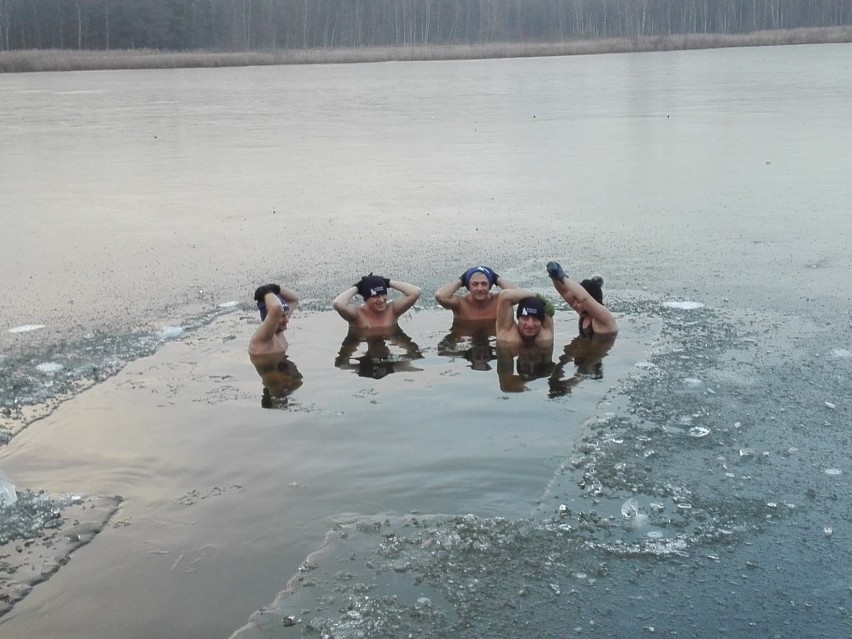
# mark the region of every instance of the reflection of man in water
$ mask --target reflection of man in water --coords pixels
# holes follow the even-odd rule
[[[496,322],[498,374],[501,390],[509,392],[518,392],[525,390],[525,382],[548,376],[553,369],[552,356],[554,335],[553,314],[552,306],[542,297],[522,289],[502,290],[498,296],[498,306]],[[515,370],[515,358],[517,358],[517,374]],[[518,310],[513,314],[514,305]]]
[[[452,310],[455,320],[494,321],[497,313],[497,294],[491,291],[492,287],[496,285],[505,290],[517,288],[515,284],[498,275],[491,268],[483,266],[475,266],[470,268],[457,279],[443,286],[435,292],[434,298],[442,307]],[[463,286],[468,292],[462,295],[456,294]]]
[[[335,360],[335,366],[343,370],[353,370],[361,377],[380,379],[392,373],[418,371],[423,370],[413,366],[411,361],[424,358],[417,345],[398,325],[381,329],[363,329],[351,326],[349,331],[343,341],[339,352]],[[366,344],[366,351],[362,356],[354,357],[361,343]],[[396,354],[391,351],[391,345],[402,350],[404,354]]]
[[[302,377],[295,365],[287,358],[286,353],[289,345],[284,335],[291,313],[298,303],[299,297],[295,292],[275,284],[268,284],[257,288],[254,296],[261,319],[261,324],[250,339],[248,351],[251,360],[262,380],[264,388],[262,402],[262,406],[269,407],[283,399],[286,404],[286,398],[302,384]]]
[[[446,357],[458,357],[466,359],[470,364],[471,369],[481,371],[491,370],[490,362],[496,358],[495,349],[490,340],[490,336],[493,332],[493,322],[487,322],[488,326],[483,326],[481,322],[470,322],[456,321],[451,328],[450,333],[438,343],[438,355]]]
[[[497,342],[497,377],[500,382],[500,390],[507,393],[519,393],[526,390],[526,383],[536,379],[547,377],[553,372],[553,341],[549,344],[523,344],[515,346],[501,344]]]
[[[350,325],[368,329],[372,328],[387,327],[395,325],[399,317],[413,306],[421,294],[421,289],[411,284],[377,276],[371,273],[336,297],[332,303],[334,308],[342,318],[348,321]],[[361,307],[350,306],[350,301],[358,294],[365,300]],[[388,299],[389,289],[398,290],[403,296],[392,301]]]
[[[288,357],[283,353],[277,361],[272,357],[263,357],[252,360],[264,384],[261,406],[265,408],[283,407],[288,405],[289,396],[303,384],[302,376],[295,364]]]
[[[549,380],[549,397],[553,398],[569,394],[574,387],[584,380],[589,379],[598,380],[603,379],[603,360],[610,351],[616,340],[616,334],[590,336],[588,337],[579,336],[566,346]],[[573,363],[575,368],[573,376],[564,379],[566,365]]]
[[[532,344],[510,345],[498,343],[496,352],[497,358],[497,370],[500,388],[503,392],[521,392],[526,390],[526,382],[547,377],[552,373],[554,366],[552,359],[553,351],[553,343],[547,344]]]

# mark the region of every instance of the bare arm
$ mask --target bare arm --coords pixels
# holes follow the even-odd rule
[[[357,309],[348,304],[357,293],[357,287],[351,286],[336,297],[332,303],[333,307],[342,318],[350,322],[353,322],[357,320]]]
[[[528,297],[533,297],[534,293],[518,288],[503,290],[498,294],[498,300],[496,320],[496,332],[498,340],[508,336],[507,333],[513,330],[515,326],[513,308],[515,304]]]
[[[255,332],[250,341],[250,346],[262,342],[270,342],[276,334],[280,320],[284,312],[281,301],[275,293],[271,292],[267,292],[264,296],[264,303],[266,306],[266,315],[260,326]]]
[[[591,299],[591,296],[577,283],[573,282],[566,276],[560,279],[552,279],[553,285],[556,290],[568,305],[573,305],[576,300],[581,300],[585,298]]]
[[[596,333],[615,333],[618,329],[616,320],[610,311],[604,306],[596,301],[580,284],[571,280],[566,276],[552,279],[555,289],[569,305],[573,306],[578,303],[582,305],[582,310],[592,317],[593,327]]]
[[[518,288],[515,283],[499,275],[497,279],[494,283],[502,289],[505,290],[515,289]]]
[[[460,278],[459,278],[443,286],[436,291],[434,295],[436,301],[444,308],[452,310],[457,310],[460,304],[459,297],[454,294],[463,286]]]
[[[281,292],[280,294],[286,301],[288,303],[290,312],[292,312],[298,304],[299,300],[299,295],[292,290],[281,286]]]
[[[395,317],[399,317],[413,306],[419,298],[422,290],[418,287],[408,283],[394,280],[390,280],[388,286],[402,293],[403,297],[397,299],[392,302],[391,307]]]

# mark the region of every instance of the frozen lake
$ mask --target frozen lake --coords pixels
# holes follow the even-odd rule
[[[313,628],[336,636],[562,637],[577,632],[598,636],[848,636],[848,438],[852,327],[848,148],[852,148],[852,45],[826,45],[541,59],[233,69],[0,75],[0,257],[5,292],[0,317],[1,424],[13,437],[0,451],[0,467],[20,489],[125,498],[102,532],[0,619],[0,637],[285,637]],[[545,380],[532,380],[524,393],[502,393],[495,371],[472,370],[468,361],[439,352],[451,318],[432,301],[432,292],[474,263],[484,262],[522,286],[552,294],[543,264],[558,258],[572,277],[605,276],[604,296],[624,327],[599,380],[584,379],[570,395],[549,399]],[[410,370],[371,380],[333,366],[346,326],[328,310],[335,294],[370,270],[421,285],[424,297],[402,326],[425,355]],[[297,289],[304,300],[287,333],[304,382],[285,410],[261,410],[259,379],[243,353],[255,322],[250,300],[254,286],[272,279]],[[556,358],[576,331],[573,313],[558,311]]]

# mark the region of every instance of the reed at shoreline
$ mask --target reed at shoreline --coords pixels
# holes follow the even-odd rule
[[[196,51],[129,50],[92,51],[86,50],[25,50],[0,52],[0,73],[46,72],[51,71],[188,68],[206,68],[296,64],[328,64],[504,58],[583,55],[720,48],[852,42],[852,26],[765,31],[734,35],[724,34],[688,34],[664,36],[641,36],[632,38],[579,40],[554,43],[493,43],[489,44],[283,50],[238,52]]]

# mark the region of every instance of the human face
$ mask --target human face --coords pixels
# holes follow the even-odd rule
[[[286,309],[282,314],[277,327],[277,333],[282,333],[287,328],[289,320],[290,312]]]
[[[476,273],[468,280],[468,287],[472,298],[476,301],[485,301],[488,297],[491,286],[488,279],[484,273]]]
[[[372,296],[365,301],[366,306],[370,311],[378,313],[382,312],[386,309],[387,305],[387,294],[380,294]]]
[[[523,316],[523,315],[517,319],[518,330],[522,338],[527,341],[534,340],[540,332],[542,327],[542,323],[540,319],[532,316]]]

